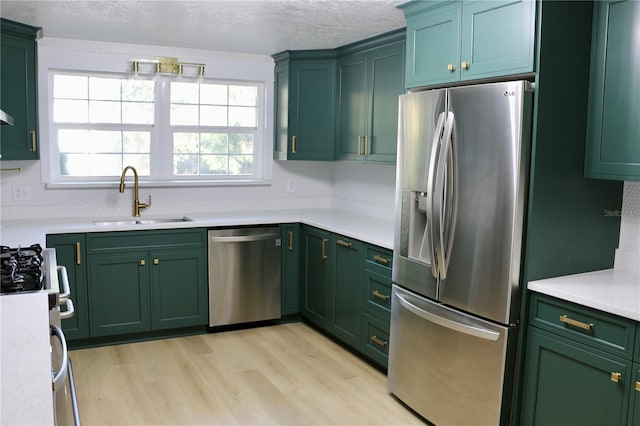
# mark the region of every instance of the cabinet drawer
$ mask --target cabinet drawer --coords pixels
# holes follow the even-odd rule
[[[530,324],[566,337],[576,341],[584,343],[592,347],[601,349],[628,359],[632,359],[636,329],[633,321],[579,305],[535,293],[532,292],[530,312]]]
[[[363,273],[365,282],[364,288],[366,292],[365,297],[365,309],[369,311],[369,313],[387,321],[389,321],[390,316],[391,298],[391,282],[389,278],[375,272],[365,269]]]
[[[365,313],[362,318],[363,319],[362,324],[362,349],[364,353],[379,364],[386,368],[388,363],[389,339],[389,323],[375,318]]]
[[[94,252],[127,249],[132,249],[156,247],[204,247],[206,244],[206,230],[202,228],[191,228],[187,229],[155,230],[116,232],[107,232],[91,233],[87,234],[87,245],[89,253]]]
[[[393,255],[392,251],[377,247],[373,246],[367,246],[366,253],[366,267],[376,271],[390,277],[391,275],[392,261]]]

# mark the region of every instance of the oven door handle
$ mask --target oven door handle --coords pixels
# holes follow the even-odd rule
[[[57,266],[58,275],[61,280],[62,291],[59,295],[59,300],[62,301],[68,299],[71,295],[71,291],[66,267],[62,265]]]
[[[50,324],[50,328],[51,336],[55,336],[60,342],[62,349],[62,360],[61,365],[59,370],[53,374],[52,381],[53,391],[55,392],[64,386],[68,373],[68,353],[66,341],[65,337],[61,328],[55,325]]]
[[[68,369],[69,385],[72,408],[73,415],[74,421],[74,426],[80,426],[80,417],[79,412],[76,392],[75,387],[75,383],[72,366],[71,360],[72,359],[68,358]]]
[[[64,311],[60,310],[60,319],[66,319],[70,318],[74,316],[75,310],[73,303],[71,299],[64,299],[60,301],[65,303],[63,304],[66,308]]]

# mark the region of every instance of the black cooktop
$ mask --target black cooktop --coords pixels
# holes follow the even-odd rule
[[[10,293],[41,290],[43,287],[42,263],[43,263],[42,248],[38,243],[27,247],[12,248],[7,246],[0,246],[0,262],[1,282],[0,293]]]

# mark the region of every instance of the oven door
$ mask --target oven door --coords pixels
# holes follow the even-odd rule
[[[57,268],[58,276],[61,286],[61,292],[59,296],[59,304],[50,310],[50,316],[52,367],[53,394],[55,426],[75,425],[80,426],[80,420],[71,361],[68,354],[66,340],[61,327],[61,320],[72,317],[75,313],[70,293],[70,288],[66,268],[60,264]],[[62,306],[66,307],[61,311]]]

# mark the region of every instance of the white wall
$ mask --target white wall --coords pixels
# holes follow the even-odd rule
[[[625,182],[624,187],[623,202],[619,246],[616,251],[615,262],[615,268],[635,271],[640,273],[640,182]]]

